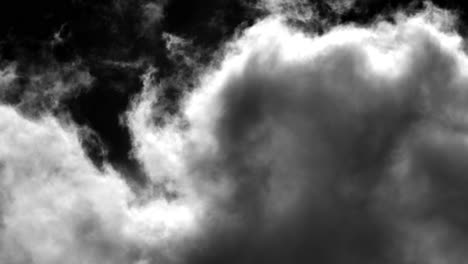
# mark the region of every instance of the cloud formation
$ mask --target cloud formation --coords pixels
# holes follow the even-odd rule
[[[165,201],[161,200],[140,203],[125,182],[112,168],[106,168],[104,172],[97,170],[81,149],[76,129],[59,124],[57,120],[49,116],[37,121],[27,120],[10,107],[2,106],[0,110],[2,117],[0,123],[2,149],[0,155],[1,164],[2,223],[0,249],[0,259],[2,263],[142,263],[150,254],[153,261],[170,255],[160,256],[177,236],[172,235],[176,227],[178,232],[188,231],[191,218],[187,215],[185,208],[174,203],[169,206]],[[180,229],[178,225],[182,222],[186,225]],[[156,253],[151,251],[158,249]]]
[[[130,123],[133,130],[137,156],[154,182],[166,182],[181,195],[205,202],[206,218],[202,220],[205,231],[204,246],[193,252],[191,263],[286,263],[305,262],[332,263],[426,263],[425,248],[411,249],[412,242],[432,233],[442,235],[430,246],[436,248],[437,258],[446,259],[462,253],[462,249],[446,250],[446,243],[455,243],[445,231],[464,227],[459,206],[444,212],[438,192],[452,192],[461,187],[465,146],[463,142],[465,106],[466,56],[462,50],[462,39],[449,29],[454,19],[436,8],[411,16],[396,14],[396,24],[380,22],[366,28],[348,25],[336,27],[323,36],[308,35],[294,30],[286,25],[282,17],[267,18],[247,30],[243,36],[226,47],[226,55],[220,67],[210,70],[200,81],[199,88],[185,97],[182,112],[163,127],[148,125],[155,116],[161,115],[152,97],[157,96],[158,88],[150,87],[130,115]],[[428,231],[415,232],[417,226],[428,226]],[[464,199],[460,194],[447,199]],[[426,190],[425,183],[437,186]],[[455,145],[460,150],[452,154]]]
[[[132,133],[134,152],[149,178],[149,184],[143,189],[129,186],[109,164],[99,171],[86,156],[81,147],[78,129],[72,124],[66,124],[49,115],[36,119],[26,118],[11,106],[0,105],[0,202],[0,263],[85,263],[237,263],[455,263],[465,258],[468,225],[463,207],[467,200],[464,160],[468,152],[466,133],[468,58],[463,50],[463,39],[452,29],[453,17],[433,7],[416,15],[397,14],[395,23],[379,22],[367,27],[344,25],[335,27],[322,36],[304,33],[289,26],[281,15],[276,14],[259,21],[225,46],[223,56],[200,76],[195,89],[185,94],[178,113],[170,115],[159,109],[161,87],[154,78],[155,70],[148,71],[142,78],[144,89],[127,114],[127,123]],[[1,74],[1,84],[12,81],[9,73]]]

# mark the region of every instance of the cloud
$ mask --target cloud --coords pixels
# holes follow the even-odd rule
[[[463,50],[463,39],[450,28],[453,18],[434,7],[413,16],[397,15],[395,23],[379,22],[367,27],[344,25],[335,27],[323,35],[306,34],[290,27],[283,16],[277,14],[259,21],[225,46],[223,55],[200,75],[195,90],[186,92],[176,114],[167,114],[160,106],[163,87],[156,79],[157,69],[149,69],[142,77],[143,90],[127,113],[127,124],[131,130],[135,156],[149,177],[147,187],[131,186],[107,163],[102,170],[97,169],[85,154],[80,143],[83,132],[73,124],[45,114],[33,119],[11,105],[0,105],[0,262],[16,264],[84,263],[237,263],[453,263],[465,258],[467,235],[465,205],[467,200],[464,158],[468,152],[466,137],[467,73],[468,58]],[[0,84],[8,87],[16,78],[17,71],[7,68],[0,75]]]
[[[309,22],[317,18],[317,14],[314,9],[312,3],[306,0],[296,0],[292,1],[276,0],[262,0],[257,4],[260,9],[264,9],[273,14],[280,14],[290,19],[297,20],[304,22]]]
[[[331,1],[327,1],[327,5],[335,12],[339,14],[341,14],[348,11],[353,8],[356,4],[356,0],[348,0],[344,1],[330,0]]]
[[[355,0],[329,0],[319,1],[297,0],[288,1],[282,0],[263,0],[256,3],[256,8],[265,11],[270,14],[275,15],[279,15],[286,18],[291,24],[307,29],[327,29],[339,23],[340,17],[348,13],[353,10],[357,11],[359,7],[358,3],[365,6],[369,3]]]
[[[143,164],[147,173],[154,182],[167,183],[180,196],[204,202],[201,242],[190,254],[190,263],[285,263],[306,262],[329,263],[425,263],[430,255],[423,256],[409,246],[434,232],[434,254],[430,261],[437,258],[449,260],[462,253],[463,246],[448,249],[447,244],[462,244],[466,236],[452,237],[453,231],[439,237],[440,230],[465,230],[464,213],[458,203],[449,205],[452,199],[464,201],[463,159],[465,155],[466,75],[464,68],[467,62],[462,39],[448,27],[454,19],[445,12],[433,7],[412,17],[397,13],[396,23],[380,22],[365,28],[349,25],[338,26],[321,36],[308,35],[289,28],[281,16],[270,17],[247,29],[241,37],[228,45],[220,66],[209,69],[194,91],[186,95],[180,115],[168,116],[157,109],[160,87],[147,79],[145,91],[129,114],[129,122],[135,143],[135,155]],[[151,124],[155,117],[169,120],[162,127]],[[408,236],[403,233],[420,225],[424,227]],[[456,191],[454,196],[446,194]]]
[[[172,253],[178,251],[172,248],[171,243],[189,233],[193,217],[188,208],[176,202],[169,204],[164,199],[144,201],[137,197],[119,174],[107,165],[103,172],[94,167],[81,148],[78,136],[79,130],[72,125],[63,125],[55,118],[47,114],[36,120],[31,120],[24,117],[11,107],[3,105],[0,109],[0,141],[3,147],[0,151],[1,197],[0,262],[5,263],[92,263],[143,263],[148,259],[153,261],[176,258]],[[185,233],[178,238],[177,232]]]
[[[141,27],[142,33],[146,35],[146,34],[151,35],[157,25],[159,27],[159,23],[164,19],[164,8],[167,3],[167,0],[160,0],[162,1],[151,2],[141,3]]]
[[[59,111],[63,106],[63,101],[69,99],[86,90],[90,87],[94,79],[89,72],[89,70],[79,62],[60,64],[56,62],[52,62],[49,66],[37,65],[32,65],[26,66],[15,63],[11,63],[5,66],[2,70],[0,85],[0,99],[3,103],[15,105],[25,113],[32,116],[39,115],[47,111]]]

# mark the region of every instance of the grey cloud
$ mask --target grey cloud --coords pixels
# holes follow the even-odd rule
[[[403,230],[433,221],[439,221],[440,229],[462,230],[466,228],[465,214],[460,206],[464,200],[464,129],[466,108],[465,71],[466,56],[461,49],[461,38],[442,27],[446,22],[436,9],[412,18],[401,18],[395,25],[380,23],[369,28],[339,27],[319,38],[301,35],[274,19],[261,22],[250,29],[234,44],[221,65],[200,82],[200,87],[186,97],[181,115],[164,127],[150,127],[142,123],[151,112],[148,101],[143,98],[130,115],[138,155],[152,179],[171,178],[180,183],[180,194],[194,195],[205,202],[206,216],[201,218],[203,234],[199,248],[189,254],[189,263],[284,263],[307,262],[330,263],[423,263],[428,259],[411,251],[410,241],[424,240],[423,235],[438,232],[434,225],[427,225],[427,230],[406,237]],[[462,252],[461,246],[454,250],[445,250],[445,243],[458,244],[465,240],[453,236],[453,231],[432,245],[439,253],[432,258],[451,259]],[[432,135],[440,132],[440,144]]]

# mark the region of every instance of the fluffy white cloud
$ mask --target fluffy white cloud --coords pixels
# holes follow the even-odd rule
[[[98,171],[82,151],[76,130],[72,125],[65,126],[50,116],[35,121],[26,119],[10,107],[0,106],[0,142],[2,146],[0,151],[1,171],[1,206],[2,226],[0,234],[0,263],[132,263],[152,256],[155,249],[165,257],[169,257],[169,252],[166,248],[177,236],[177,232],[187,231],[192,219],[186,208],[175,203],[170,205],[163,199],[140,204],[127,185],[112,168],[106,168],[105,172]]]

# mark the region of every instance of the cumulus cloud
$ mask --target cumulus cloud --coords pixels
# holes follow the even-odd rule
[[[103,172],[98,171],[81,150],[76,128],[62,125],[54,118],[48,116],[36,121],[28,120],[9,107],[1,106],[0,137],[2,148],[0,155],[2,202],[1,211],[2,227],[0,233],[0,259],[2,263],[141,263],[148,258],[154,260],[172,257],[166,248],[177,237],[176,232],[188,232],[192,218],[187,214],[187,209],[174,203],[169,206],[163,199],[144,203],[138,201],[127,185],[115,171],[109,167]]]
[[[141,163],[150,180],[147,187],[135,190],[109,165],[98,171],[81,149],[79,128],[48,115],[33,119],[26,117],[10,105],[0,105],[0,263],[31,263],[238,263],[458,263],[465,258],[468,225],[463,207],[467,200],[466,157],[468,150],[466,133],[468,58],[463,50],[463,39],[450,29],[454,18],[435,8],[411,16],[399,14],[395,23],[382,22],[366,27],[344,25],[335,27],[323,35],[306,34],[290,27],[280,15],[267,17],[244,31],[240,37],[227,44],[220,62],[208,67],[196,82],[197,88],[185,94],[178,113],[169,115],[160,108],[162,86],[153,76],[158,72],[151,68],[142,78],[144,89],[127,114],[127,123],[131,130],[135,156]],[[7,68],[0,75],[0,84],[6,85],[16,78],[13,70]],[[166,121],[154,124],[155,117]]]
[[[165,182],[181,196],[203,201],[202,244],[191,252],[191,263],[293,263],[302,261],[324,263],[422,263],[461,258],[463,236],[452,237],[454,230],[466,228],[461,205],[448,203],[454,199],[463,201],[464,177],[466,94],[465,86],[467,57],[462,49],[463,39],[447,27],[454,19],[435,7],[414,16],[398,14],[395,23],[380,22],[366,28],[348,25],[339,26],[322,36],[304,34],[288,27],[282,17],[267,18],[247,30],[244,35],[226,47],[226,54],[220,66],[210,70],[199,82],[199,88],[186,95],[181,113],[175,117],[166,116],[156,108],[159,89],[157,85],[147,85],[145,92],[129,115],[137,156],[154,182]],[[415,248],[412,243],[425,240],[428,236],[433,238],[431,245]],[[168,124],[161,126],[151,125],[155,116],[169,119]],[[422,255],[428,247],[433,250],[434,256]]]

